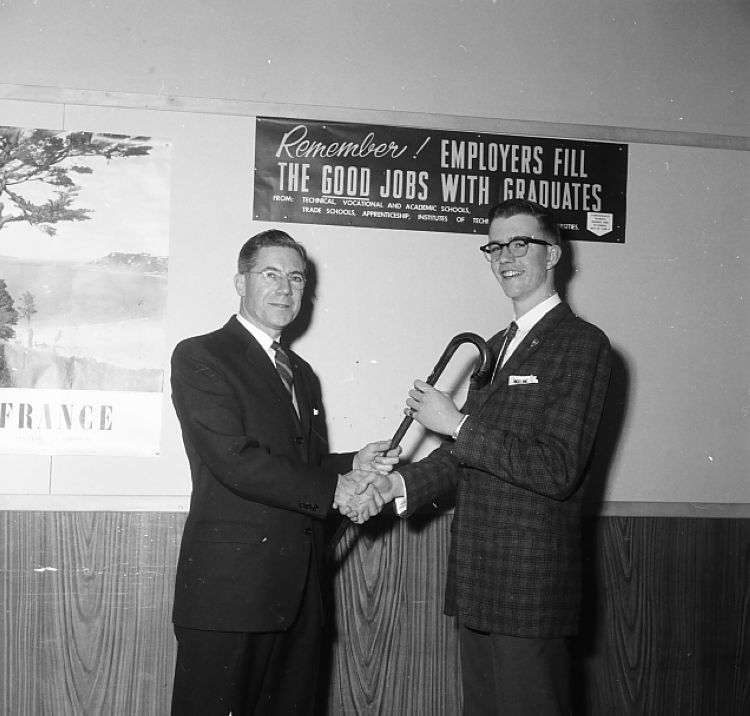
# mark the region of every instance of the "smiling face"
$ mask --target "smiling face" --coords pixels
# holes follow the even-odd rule
[[[492,261],[492,271],[505,293],[513,302],[516,317],[520,317],[554,293],[554,268],[562,254],[559,245],[552,246],[529,244],[527,254],[522,257],[512,257],[507,249],[503,250],[497,260]],[[506,218],[496,217],[489,226],[489,242],[505,244],[515,237],[531,237],[543,240],[549,240],[543,233],[535,217],[525,214],[520,214]]]
[[[295,319],[300,310],[303,291],[293,287],[287,276],[296,273],[305,274],[305,265],[299,253],[294,249],[283,246],[267,246],[259,249],[250,272],[239,273],[235,275],[235,287],[240,298],[240,315],[262,330],[273,339],[277,339],[283,329]],[[268,281],[260,272],[270,270],[281,276],[280,281]]]

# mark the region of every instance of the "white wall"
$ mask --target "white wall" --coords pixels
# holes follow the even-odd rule
[[[191,0],[16,0],[0,4],[0,82],[94,90],[293,104],[639,127],[690,132],[747,135],[748,113],[747,87],[749,10],[744,0],[559,0],[394,0],[369,4],[355,0]]]
[[[282,116],[288,105],[309,105],[314,116],[325,116],[325,105],[341,120],[350,106],[356,121],[403,123],[404,112],[416,112],[436,126],[476,129],[472,116],[731,135],[747,134],[747,13],[742,3],[606,3],[394,2],[382,6],[349,2],[139,2],[18,3],[0,8],[0,124],[145,134],[174,141],[167,352],[183,336],[216,328],[237,307],[231,281],[237,249],[246,237],[266,226],[251,221],[254,118],[237,100]],[[630,143],[626,245],[577,243],[573,246],[577,271],[568,292],[574,309],[606,330],[623,362],[618,374],[626,410],[603,496],[611,501],[749,503],[750,317],[748,302],[748,152]],[[333,449],[349,449],[376,437],[390,437],[400,421],[404,395],[414,377],[427,375],[452,334],[469,329],[487,336],[511,320],[510,308],[476,249],[482,237],[292,225],[285,227],[308,246],[320,274],[312,328],[294,346],[317,368],[323,385]],[[176,422],[166,393],[161,457],[116,459],[85,457],[0,456],[0,506],[141,508],[185,505],[190,483]],[[475,354],[463,348],[440,384],[452,387]],[[403,444],[418,456],[433,445],[413,426]],[[198,97],[204,113],[178,111],[189,97]],[[42,87],[61,88],[66,103],[38,101],[55,95]],[[90,90],[117,94],[98,108]],[[81,89],[81,103],[70,100]]]

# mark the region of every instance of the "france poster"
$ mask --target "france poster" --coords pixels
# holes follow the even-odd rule
[[[164,333],[168,286],[170,144],[166,141],[143,136],[0,126],[0,453],[150,455],[159,453],[164,375]]]

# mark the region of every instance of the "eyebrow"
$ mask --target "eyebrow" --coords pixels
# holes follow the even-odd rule
[[[278,273],[290,275],[300,275],[305,276],[305,271],[296,269],[286,272],[278,266],[272,265],[267,265],[263,267],[254,270],[261,271],[271,270]]]
[[[516,240],[520,240],[527,241],[530,239],[534,239],[537,237],[528,235],[517,234],[509,237],[504,241],[492,240],[487,242],[490,245],[504,245],[512,242]]]

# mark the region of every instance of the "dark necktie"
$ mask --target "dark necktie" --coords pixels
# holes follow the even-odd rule
[[[292,394],[293,390],[293,374],[290,360],[288,355],[277,341],[273,341],[271,347],[275,352],[275,364],[277,371],[289,393]]]
[[[499,356],[495,365],[492,381],[494,381],[496,375],[501,368],[507,351],[508,347],[517,333],[518,327],[514,320],[506,330]]]

